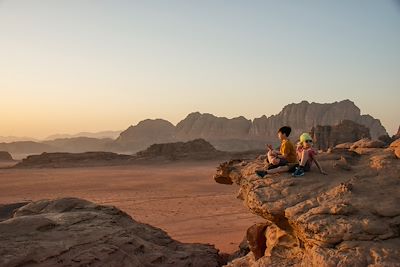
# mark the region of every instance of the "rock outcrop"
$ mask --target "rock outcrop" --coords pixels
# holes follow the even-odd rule
[[[163,158],[169,160],[196,159],[212,159],[224,157],[227,153],[216,150],[211,144],[203,139],[197,139],[192,141],[184,142],[169,143],[159,144],[154,144],[145,150],[137,153],[135,159],[140,159],[151,160]]]
[[[311,134],[315,143],[315,147],[319,149],[325,150],[329,148],[332,148],[339,144],[348,143],[354,142],[363,138],[370,138],[370,134],[368,128],[362,125],[349,120],[343,120],[338,124],[333,126],[327,125],[323,126],[319,125],[312,128],[311,130]]]
[[[325,176],[313,169],[304,176],[293,178],[289,172],[262,179],[254,174],[256,169],[263,167],[264,162],[260,160],[247,161],[237,160],[224,163],[220,165],[214,178],[218,182],[224,184],[235,184],[240,187],[238,196],[251,211],[265,219],[265,223],[250,227],[247,233],[249,246],[252,251],[245,256],[234,260],[227,265],[232,267],[291,266],[399,266],[400,258],[400,181],[400,160],[396,158],[394,152],[398,144],[393,144],[390,149],[374,148],[374,152],[366,154],[346,149],[334,149],[319,155],[320,163],[329,174]],[[366,144],[365,140],[355,145]]]
[[[113,153],[111,152],[86,152],[84,153],[43,153],[39,155],[33,155],[29,156],[14,166],[14,168],[54,168],[77,167],[103,166],[112,165],[117,165],[128,164],[132,158],[132,156]]]
[[[13,159],[10,153],[6,151],[0,151],[0,161],[13,161]]]
[[[85,200],[73,198],[64,198],[53,200],[43,200],[30,203],[20,203],[8,205],[0,205],[0,267],[29,266],[119,266],[174,266],[215,267],[220,265],[220,258],[216,249],[212,245],[198,244],[186,244],[173,240],[162,230],[146,224],[139,223],[123,212],[114,207],[97,205]]]

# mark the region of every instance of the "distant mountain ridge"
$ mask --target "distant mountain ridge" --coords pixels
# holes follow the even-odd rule
[[[229,151],[235,151],[256,149],[263,148],[266,142],[277,143],[277,130],[284,125],[288,125],[292,127],[291,139],[295,141],[302,132],[310,132],[312,128],[318,125],[334,125],[338,124],[343,120],[351,120],[361,124],[369,128],[371,137],[375,139],[382,135],[387,135],[386,131],[379,120],[369,115],[362,115],[360,110],[351,100],[342,100],[344,101],[323,104],[317,103],[310,103],[306,101],[285,106],[280,113],[267,117],[265,115],[252,121],[247,119],[242,116],[230,119],[223,117],[218,117],[211,114],[195,112],[188,115],[185,119],[181,121],[174,127],[170,122],[159,119],[142,121],[138,125],[130,127],[121,134],[117,141],[119,145],[134,150],[138,150],[143,149],[153,143],[159,143],[175,141],[185,141],[202,138],[208,141],[220,150]],[[156,134],[157,138],[151,138],[149,137]]]
[[[29,141],[33,141],[35,142],[40,140],[34,138],[22,136],[0,136],[0,143],[9,143],[14,142]]]
[[[115,139],[119,136],[122,131],[102,131],[98,132],[81,132],[74,134],[54,134],[49,136],[44,139],[47,140],[53,140],[58,139],[73,138],[80,137],[99,138],[108,138]]]
[[[79,137],[61,138],[39,142],[24,142],[0,143],[0,150],[8,151],[12,154],[21,154],[49,152],[72,152],[105,151],[123,153],[135,153],[157,143],[183,142],[198,139],[204,139],[209,142],[217,149],[223,151],[241,151],[263,149],[266,143],[278,144],[277,130],[284,125],[292,126],[291,140],[295,141],[302,132],[310,132],[313,127],[320,125],[337,125],[343,120],[350,120],[365,126],[370,130],[370,136],[374,139],[388,134],[380,121],[369,115],[361,115],[360,109],[349,99],[337,102],[324,104],[304,101],[287,105],[277,114],[268,117],[264,116],[250,120],[242,116],[230,119],[223,117],[218,117],[212,114],[195,112],[191,113],[176,125],[164,119],[146,119],[120,133],[117,139],[107,138]]]

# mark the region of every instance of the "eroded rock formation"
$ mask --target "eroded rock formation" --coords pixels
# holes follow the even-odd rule
[[[363,138],[370,138],[370,132],[368,128],[362,125],[349,120],[343,120],[338,124],[333,126],[327,125],[323,126],[319,125],[312,128],[311,135],[315,143],[316,148],[324,150],[334,147],[339,144],[351,142],[354,142]]]
[[[243,151],[264,148],[267,142],[276,143],[278,140],[276,135],[279,128],[285,125],[290,125],[292,129],[291,139],[296,140],[302,132],[309,132],[311,128],[317,125],[334,125],[338,124],[343,120],[352,120],[370,129],[370,136],[375,139],[387,133],[385,129],[381,124],[379,120],[375,119],[369,115],[361,115],[360,110],[352,101],[345,100],[338,102],[321,104],[319,103],[310,103],[306,101],[299,103],[287,105],[277,114],[269,117],[263,116],[252,121],[243,117],[239,117],[230,119],[223,117],[218,117],[211,114],[195,112],[190,114],[184,119],[178,123],[176,127],[166,121],[160,120],[147,120],[129,128],[121,134],[116,143],[131,148],[136,148],[142,144],[150,145],[154,143],[178,141],[185,141],[202,138],[208,141],[218,149],[224,151]]]
[[[0,266],[4,267],[25,266],[123,266],[178,266],[211,267],[220,265],[220,258],[216,249],[212,245],[198,244],[186,244],[178,242],[172,239],[162,230],[146,224],[139,223],[123,212],[114,207],[97,205],[85,200],[73,198],[64,198],[53,200],[43,200],[30,203],[20,203],[0,206]]]
[[[234,260],[227,265],[232,267],[287,266],[398,266],[400,258],[400,162],[394,154],[399,144],[394,144],[388,149],[367,147],[363,149],[371,149],[370,153],[357,153],[356,149],[334,149],[319,155],[322,166],[329,173],[326,177],[313,169],[302,177],[293,178],[289,172],[262,179],[254,174],[256,169],[263,167],[264,162],[260,160],[246,161],[237,160],[224,163],[220,165],[214,178],[218,182],[224,184],[235,184],[239,186],[238,198],[242,200],[249,210],[265,219],[265,225],[251,226],[248,232],[252,233],[248,241],[251,252],[244,257]],[[372,145],[364,140],[356,144],[357,148]]]

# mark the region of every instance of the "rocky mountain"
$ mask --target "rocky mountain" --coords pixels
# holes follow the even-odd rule
[[[322,103],[310,103],[306,101],[296,104],[290,104],[284,107],[282,111],[276,115],[269,117],[264,116],[253,121],[253,126],[250,132],[250,135],[255,138],[269,138],[276,135],[276,130],[283,125],[288,125],[292,127],[292,138],[298,137],[303,132],[309,132],[312,127],[319,125],[334,125],[338,124],[343,120],[351,120],[361,124],[370,129],[371,137],[375,139],[384,134],[387,134],[385,129],[381,124],[379,120],[375,119],[369,115],[361,115],[360,109],[350,100],[345,100],[338,102],[320,104]]]
[[[328,175],[322,175],[314,167],[302,177],[293,178],[289,172],[261,178],[254,174],[256,170],[264,167],[264,161],[260,159],[246,161],[236,160],[225,162],[220,165],[214,178],[216,182],[224,184],[236,184],[239,188],[238,197],[251,212],[258,215],[266,221],[250,226],[247,231],[246,236],[250,251],[246,256],[231,261],[227,267],[302,266],[398,266],[400,261],[400,189],[399,184],[400,162],[400,141],[395,141],[388,149],[381,148],[382,141],[363,139],[353,144],[350,149],[336,149],[319,154],[319,161]]]
[[[165,143],[172,142],[176,141],[175,134],[175,126],[168,121],[159,119],[152,120],[148,119],[138,123],[138,124],[134,126],[130,126],[127,130],[123,131],[117,139],[116,139],[115,143],[120,146],[127,151],[138,151],[144,149],[153,144],[160,143]]]
[[[369,129],[365,126],[354,122],[349,120],[344,120],[336,125],[331,126],[329,125],[322,126],[320,125],[313,127],[311,131],[311,135],[314,141],[314,148],[321,149],[325,150],[329,148],[332,148],[339,144],[346,143],[350,143],[355,142],[363,138],[370,138],[370,133]]]
[[[252,125],[252,122],[243,117],[239,117],[231,119],[216,116],[207,113],[203,114],[197,112],[190,114],[183,120],[176,125],[175,137],[179,140],[190,140],[198,138],[202,138],[207,140],[248,139],[248,135]]]
[[[144,147],[153,143],[175,141],[184,141],[202,138],[212,143],[217,149],[227,151],[234,151],[258,149],[265,147],[265,143],[277,143],[277,130],[284,125],[288,125],[292,127],[291,139],[296,140],[301,133],[311,131],[312,127],[319,125],[334,125],[338,124],[343,120],[351,120],[369,128],[371,137],[375,139],[382,135],[387,135],[386,131],[378,119],[375,119],[369,115],[361,115],[360,109],[351,101],[346,100],[338,102],[325,104],[304,102],[285,106],[281,112],[270,117],[264,116],[257,118],[252,121],[243,117],[239,117],[230,119],[222,117],[217,117],[209,113],[202,114],[198,112],[189,114],[186,118],[178,123],[175,127],[167,121],[161,120],[147,120],[140,123],[136,126],[132,126],[122,133],[117,142],[122,145],[131,148],[140,147],[140,143]]]
[[[185,244],[172,239],[166,232],[150,225],[141,223],[136,221],[124,212],[112,206],[101,206],[82,199],[72,198],[51,199],[27,203],[17,203],[5,205],[0,205],[0,266],[6,267],[27,266],[119,266],[123,267],[140,266],[156,267],[161,266],[181,267],[185,266],[202,267],[216,267],[221,265],[221,259],[216,248],[212,245],[202,244]]]

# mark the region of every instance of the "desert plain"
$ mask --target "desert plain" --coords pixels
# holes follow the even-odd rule
[[[250,213],[248,209],[243,206],[242,202],[233,197],[238,191],[234,186],[225,186],[215,183],[212,177],[220,160],[210,160],[208,161],[189,161],[185,162],[94,167],[82,168],[52,168],[30,169],[0,169],[0,200],[2,204],[44,199],[51,199],[65,197],[78,197],[100,204],[115,206],[127,213],[136,220],[161,228],[176,240],[187,243],[207,243],[214,244],[222,253],[231,253],[237,250],[248,226],[263,219]]]

